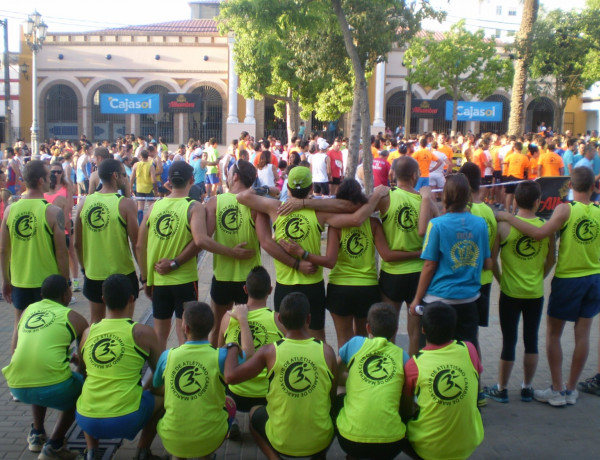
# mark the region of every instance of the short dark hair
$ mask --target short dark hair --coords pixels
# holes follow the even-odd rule
[[[397,179],[402,180],[407,180],[411,179],[413,175],[419,171],[419,166],[417,161],[411,157],[406,156],[397,158],[394,162],[394,173]]]
[[[149,154],[148,150],[142,150],[140,153],[140,155],[142,158],[147,159],[149,158]]]
[[[519,141],[515,141],[514,146],[515,149],[519,151],[522,151],[523,147],[523,143]]]
[[[281,303],[279,312],[281,321],[284,327],[288,330],[295,330],[302,329],[306,323],[308,315],[310,314],[310,306],[308,298],[304,293],[296,292],[292,292],[284,297]]]
[[[235,163],[236,170],[235,168],[234,173],[237,173],[242,184],[247,188],[251,187],[255,181],[257,176],[257,171],[253,164],[248,161],[240,159]]]
[[[188,327],[189,327],[195,339],[201,339],[207,337],[214,325],[214,315],[209,305],[203,302],[191,301],[183,303],[183,319]]]
[[[468,205],[471,200],[471,192],[468,181],[465,175],[461,173],[447,175],[446,183],[443,190],[443,201],[447,212],[458,212],[464,209]]]
[[[364,204],[368,202],[368,199],[362,191],[359,182],[352,178],[345,178],[339,186],[336,194],[336,198],[350,201],[355,204]]]
[[[419,145],[423,148],[427,147],[428,141],[427,142],[427,137],[422,137],[419,142]]]
[[[465,162],[458,171],[465,175],[469,183],[470,188],[472,192],[478,192],[480,188],[481,178],[481,171],[480,167],[476,164],[472,162]]]
[[[94,151],[94,156],[99,157],[105,160],[112,158],[112,156],[109,151],[106,147],[96,147]]]
[[[102,293],[103,299],[108,309],[113,310],[124,310],[128,304],[129,300],[133,295],[133,288],[131,282],[127,276],[122,274],[112,274],[102,284]]]
[[[383,337],[393,341],[398,329],[398,313],[394,307],[384,302],[376,303],[371,306],[368,312],[367,321],[374,337]]]
[[[573,169],[571,175],[571,182],[573,190],[580,192],[588,192],[594,184],[594,174],[592,170],[584,166],[580,166]]]
[[[66,279],[62,275],[54,274],[47,277],[43,282],[41,288],[41,298],[46,299],[57,301],[66,293],[69,287]]]
[[[5,152],[11,156],[14,155],[15,150],[14,152],[14,148],[9,146],[5,148]]]
[[[248,296],[254,299],[265,299],[269,294],[271,286],[271,279],[269,274],[263,266],[255,266],[250,272],[247,277],[245,282],[248,293]]]
[[[531,180],[527,180],[519,183],[516,188],[514,196],[518,207],[523,209],[537,211],[537,209],[533,209],[534,207],[535,201],[541,197],[541,189],[540,184],[536,182]]]
[[[104,182],[110,182],[112,176],[114,172],[120,173],[124,169],[120,161],[112,159],[104,159],[98,167],[98,175],[100,179]]]
[[[48,170],[45,162],[41,160],[32,160],[27,163],[24,168],[23,173],[23,178],[27,187],[33,189],[37,188],[39,179],[45,178],[48,172]]]
[[[456,311],[450,306],[442,302],[433,302],[425,307],[423,312],[422,325],[426,339],[430,343],[436,345],[441,345],[448,342],[454,338],[457,319]]]

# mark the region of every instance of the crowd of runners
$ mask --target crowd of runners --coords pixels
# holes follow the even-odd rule
[[[546,130],[520,138],[494,134],[457,136],[429,133],[410,139],[381,134],[371,139],[375,190],[367,197],[362,163],[353,178],[344,176],[348,162],[347,139],[293,138],[287,146],[272,137],[255,141],[245,132],[220,155],[215,138],[205,143],[191,140],[172,153],[162,139],[128,136],[111,144],[46,142],[40,160],[32,160],[24,142],[6,150],[0,181],[2,294],[15,313],[11,363],[2,370],[15,401],[32,405],[33,423],[26,442],[40,459],[77,458],[65,445],[65,434],[74,421],[84,430],[87,445],[86,460],[96,458],[100,439],[135,438],[139,432],[137,459],[151,459],[150,446],[157,432],[166,450],[175,458],[210,457],[228,435],[233,441],[241,435],[235,412],[249,412],[251,434],[269,459],[285,456],[324,458],[335,435],[349,458],[392,459],[402,451],[416,459],[467,458],[482,441],[484,431],[479,409],[489,398],[506,404],[521,315],[525,349],[521,401],[537,400],[555,406],[575,405],[580,391],[600,395],[600,374],[580,382],[588,352],[591,322],[600,309],[600,209],[596,203],[600,171],[596,134],[553,136]],[[503,341],[497,384],[483,387],[478,328],[487,327],[492,279],[500,284],[499,315]],[[572,201],[558,205],[547,222],[536,216],[542,192],[535,178],[569,175]],[[532,384],[538,362],[538,332],[544,304],[544,278],[554,269],[548,305],[546,347],[552,386],[534,391]],[[196,262],[200,250],[213,252],[210,305],[198,301],[198,272],[211,269]],[[562,376],[561,334],[567,322],[574,322],[575,348],[568,376]],[[141,291],[151,299],[154,328],[131,321],[136,300]],[[409,345],[406,351],[394,344],[402,305],[406,305]],[[81,290],[90,304],[90,322],[68,307],[74,291]],[[325,310],[329,310],[337,336],[337,354],[325,341]],[[47,436],[44,424],[47,407],[60,411],[54,430]],[[261,248],[275,260],[275,279],[261,266]],[[174,317],[178,347],[166,349]],[[140,372],[147,362],[153,377],[142,384]],[[275,312],[266,307],[272,293]],[[325,287],[323,267],[330,269]]]

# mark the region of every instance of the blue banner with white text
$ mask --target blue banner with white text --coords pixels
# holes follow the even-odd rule
[[[503,106],[502,102],[459,101],[458,104],[457,117],[457,121],[472,121],[495,122],[502,121],[502,114]],[[445,118],[448,122],[452,120],[453,110],[454,105],[453,101],[446,101],[446,111]]]
[[[160,112],[160,94],[118,94],[100,93],[100,110],[102,114],[156,114]]]

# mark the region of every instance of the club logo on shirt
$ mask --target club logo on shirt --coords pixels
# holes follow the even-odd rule
[[[396,220],[400,229],[405,232],[408,232],[416,229],[418,221],[418,213],[412,206],[408,205],[403,205],[397,210],[396,215]]]
[[[282,368],[280,375],[280,383],[285,393],[292,397],[298,398],[309,395],[317,385],[318,379],[317,367],[311,360],[305,357],[295,357],[285,363]]]
[[[267,343],[268,336],[268,332],[265,326],[259,322],[253,321],[249,321],[248,323],[253,340],[254,348],[257,349],[261,347]],[[234,336],[237,337],[237,343],[240,344],[242,343],[241,338],[241,331],[238,324],[234,330]]]
[[[186,361],[176,366],[171,375],[171,387],[174,391],[174,395],[181,400],[195,400],[204,394],[208,388],[209,378],[207,369],[200,363],[196,361]]]
[[[220,215],[218,220],[220,224],[221,229],[227,233],[232,234],[238,231],[242,224],[242,215],[236,205],[232,205],[224,209]]]
[[[576,221],[573,227],[574,229],[573,235],[576,241],[582,244],[589,244],[593,243],[596,239],[598,235],[598,223],[594,220],[590,219],[586,217],[582,217]]]
[[[541,249],[541,241],[537,241],[527,236],[522,236],[513,242],[513,248],[514,252],[519,258],[527,260],[531,259],[538,255]]]
[[[180,221],[178,215],[169,211],[164,211],[158,215],[155,221],[153,230],[155,235],[160,239],[163,240],[169,239],[177,230],[179,226]]]
[[[16,216],[14,225],[15,235],[19,240],[25,241],[30,239],[34,237],[37,231],[37,219],[35,215],[31,212],[24,212]]]
[[[477,263],[479,256],[479,249],[476,243],[468,238],[457,242],[451,247],[450,255],[453,262],[451,269],[454,271],[460,268],[469,266],[473,267],[477,267]]]
[[[36,332],[40,330],[44,329],[54,323],[56,316],[53,312],[49,311],[38,311],[33,314],[27,318],[24,324],[24,328],[23,332]]]
[[[104,334],[94,339],[91,345],[91,352],[90,357],[93,365],[98,368],[109,368],[117,364],[123,357],[125,350],[125,344],[121,338],[112,334]]]
[[[310,232],[310,225],[309,221],[305,216],[301,215],[293,215],[284,220],[284,229],[285,237],[293,240],[298,243],[303,241],[309,236]]]
[[[359,375],[364,382],[373,385],[378,385],[390,381],[396,373],[396,363],[388,354],[374,354],[370,355],[364,356],[359,363]]]
[[[356,229],[347,235],[342,243],[342,246],[346,251],[350,258],[356,259],[362,256],[369,247],[369,241],[366,234],[360,229]]]
[[[452,364],[445,364],[437,367],[430,375],[428,379],[428,386],[430,394],[436,404],[449,405],[458,403],[468,394],[469,388],[469,384],[465,373],[462,368]]]
[[[86,221],[88,226],[90,230],[94,232],[98,232],[106,229],[109,223],[110,219],[109,211],[107,206],[103,203],[98,203],[89,209],[86,217]]]

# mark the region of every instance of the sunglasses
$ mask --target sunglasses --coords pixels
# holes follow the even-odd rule
[[[53,175],[61,174],[64,172],[61,170],[52,170],[49,172]]]

